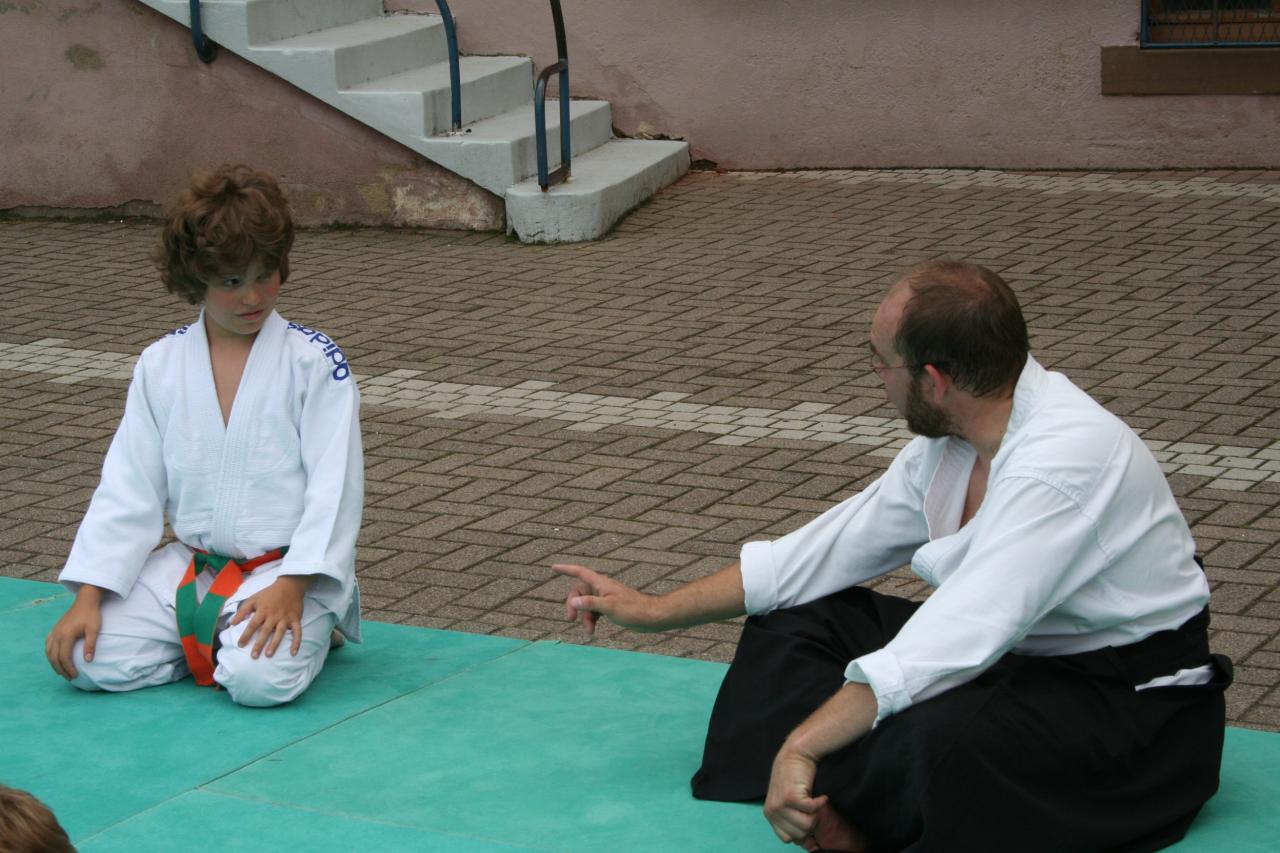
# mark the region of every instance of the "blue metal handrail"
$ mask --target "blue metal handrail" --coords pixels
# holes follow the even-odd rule
[[[202,29],[200,0],[189,0],[189,17],[194,47],[199,59],[206,64],[211,63],[217,54],[217,45],[205,37]]]
[[[437,5],[443,20],[448,48],[451,98],[451,126],[453,131],[459,131],[462,125],[459,56],[457,42],[455,21],[446,0],[437,0]]]
[[[542,70],[535,85],[534,102],[538,174],[539,186],[544,193],[553,185],[569,178],[571,161],[569,67],[564,26],[559,0],[550,0],[557,45],[558,61]],[[548,174],[545,106],[546,88],[551,75],[559,73],[561,165]]]

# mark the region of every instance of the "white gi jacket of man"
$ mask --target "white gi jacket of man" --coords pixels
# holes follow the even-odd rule
[[[73,590],[88,582],[127,598],[151,552],[162,538],[166,516],[177,539],[187,546],[243,560],[288,545],[286,557],[252,572],[228,604],[238,602],[271,584],[280,575],[318,575],[307,595],[337,617],[339,630],[359,642],[359,598],[355,575],[355,547],[363,506],[363,466],[358,391],[342,350],[324,334],[286,321],[273,311],[253,343],[228,422],[224,425],[214,383],[203,317],[151,344],[137,361],[120,425],[105,458],[101,479],[58,580]]]
[[[1208,582],[1193,558],[1195,543],[1154,455],[1131,429],[1059,373],[1049,372],[1029,357],[1016,385],[1008,427],[989,473],[986,495],[976,515],[961,528],[960,521],[976,451],[961,438],[914,438],[876,483],[776,542],[749,542],[740,553],[746,608],[751,615],[802,604],[881,575],[905,563],[936,589],[891,642],[849,663],[845,679],[870,685],[878,702],[877,721],[976,677],[1007,652],[1057,656],[1136,642],[1158,631],[1175,628],[1198,613],[1209,602]]]

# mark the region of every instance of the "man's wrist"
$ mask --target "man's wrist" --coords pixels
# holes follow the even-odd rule
[[[780,750],[780,754],[787,754],[806,758],[816,763],[823,757],[815,750],[810,733],[811,727],[803,723],[794,729],[784,742]]]
[[[76,593],[74,603],[87,605],[100,606],[102,600],[105,593],[103,588],[87,583],[82,583]]]
[[[657,631],[667,630],[676,622],[675,615],[676,609],[671,599],[671,593],[657,596],[649,595],[649,612],[647,621],[647,626],[650,630]]]

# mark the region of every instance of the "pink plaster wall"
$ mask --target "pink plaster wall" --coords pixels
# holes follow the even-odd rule
[[[1102,97],[1099,84],[1100,46],[1135,42],[1138,3],[1101,0],[565,0],[575,96],[609,98],[616,126],[626,135],[662,135],[690,140],[694,156],[725,168],[943,166],[1038,168],[1280,167],[1280,98],[1272,96]],[[180,189],[192,169],[227,161],[245,160],[283,176],[302,223],[349,222],[501,229],[504,211],[499,199],[225,51],[211,67],[195,59],[186,29],[133,0],[0,0],[0,209],[154,209]],[[532,55],[540,65],[553,60],[554,42],[547,3],[542,0],[452,0],[465,53]],[[435,11],[435,0],[386,0],[388,10]]]
[[[1100,93],[1100,46],[1136,44],[1139,4],[1132,0],[642,0],[562,0],[568,30],[573,96],[605,98],[613,102],[615,126],[628,135],[651,133],[687,139],[695,157],[726,168],[887,167],[1122,168],[1280,166],[1280,96],[1216,96],[1103,97]],[[464,53],[531,55],[540,67],[555,60],[549,4],[543,0],[452,0]],[[434,12],[434,0],[387,0],[387,8]]]
[[[277,174],[284,181],[301,224],[347,222],[496,230],[505,224],[502,200],[417,155],[225,50],[207,67],[195,58],[188,30],[133,0],[10,0],[0,3],[0,116],[0,209],[64,210],[126,208],[151,213],[182,189],[191,170],[229,161],[244,161]]]

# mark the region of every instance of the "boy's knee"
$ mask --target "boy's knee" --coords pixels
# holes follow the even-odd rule
[[[100,634],[93,661],[84,659],[83,641],[78,641],[73,651],[73,661],[78,674],[69,682],[80,690],[121,692],[169,683],[180,679],[186,675],[186,668],[180,661],[166,658],[156,659],[137,654],[135,649],[116,648],[113,638]]]
[[[102,673],[95,671],[91,673],[90,666],[86,666],[82,660],[76,659],[75,663],[78,674],[68,682],[73,686],[88,693],[107,689],[102,682],[109,681]]]
[[[263,655],[256,659],[252,658],[248,650],[233,646],[224,646],[219,653],[215,679],[228,693],[233,702],[247,707],[269,707],[288,703],[305,691],[314,676],[313,667],[303,658],[306,648],[296,657],[289,654],[287,647],[279,649],[273,657]]]

